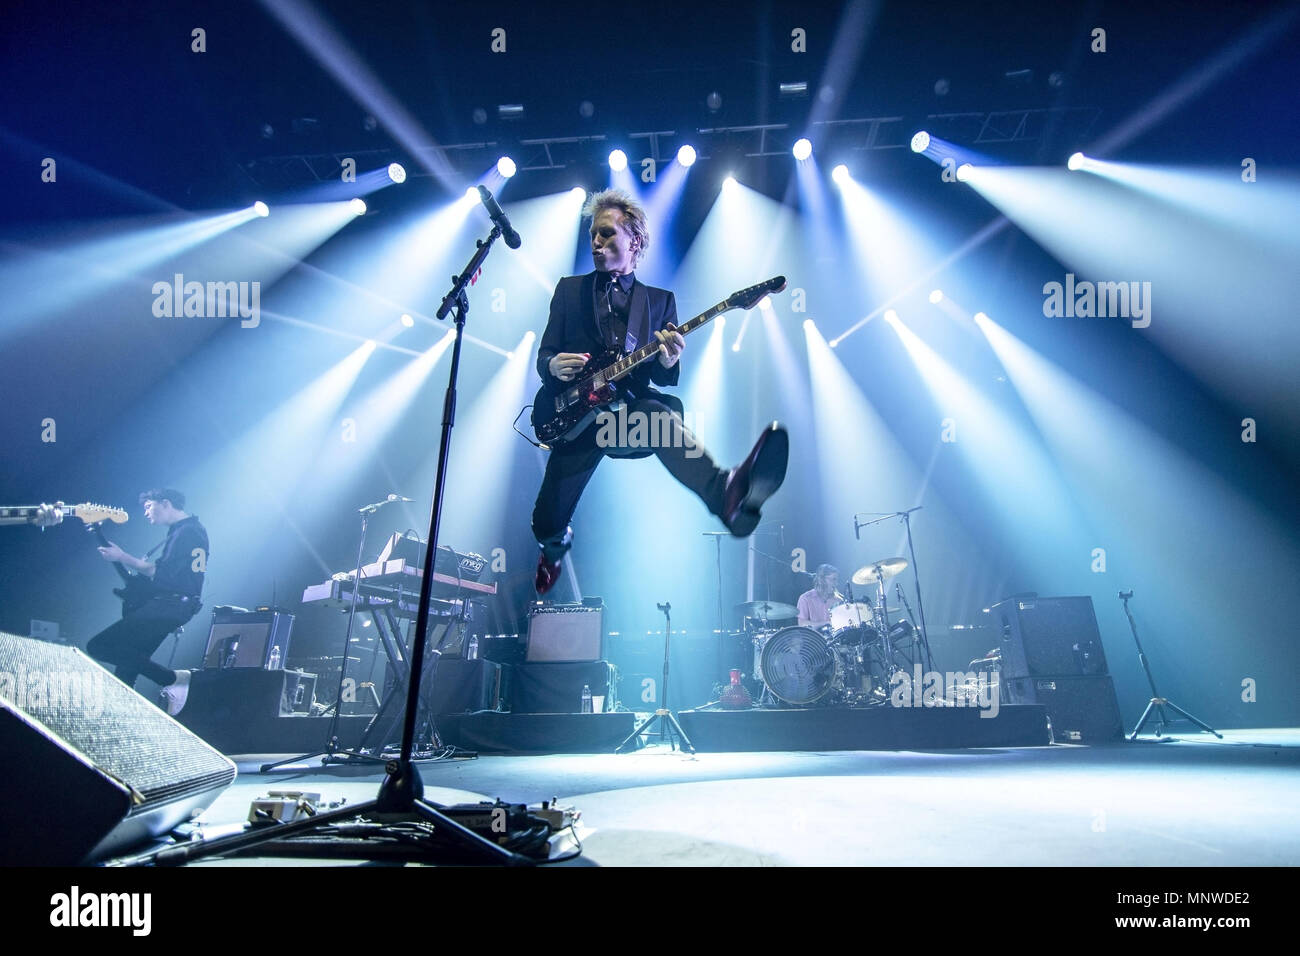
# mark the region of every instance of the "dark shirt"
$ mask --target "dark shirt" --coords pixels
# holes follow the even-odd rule
[[[618,276],[606,272],[598,274],[594,288],[595,310],[606,347],[625,353],[631,291],[635,282],[635,274]]]
[[[205,569],[208,558],[209,541],[206,531],[197,518],[192,515],[171,525],[159,555],[154,561],[156,570],[152,580],[155,588],[161,591],[191,596],[199,596],[202,590],[205,572],[195,570],[195,566]],[[197,548],[202,550],[201,558],[194,553]]]

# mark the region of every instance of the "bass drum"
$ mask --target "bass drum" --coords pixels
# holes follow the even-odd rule
[[[841,686],[843,674],[841,660],[820,632],[809,627],[793,626],[781,630],[766,640],[761,650],[761,672],[763,681],[775,697],[786,703],[800,705],[816,703]]]

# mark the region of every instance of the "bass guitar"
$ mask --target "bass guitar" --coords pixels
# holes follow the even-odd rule
[[[597,369],[574,383],[560,387],[544,382],[533,402],[531,423],[538,441],[552,449],[576,440],[606,407],[623,394],[619,382],[641,364],[655,358],[659,351],[658,340],[626,355],[616,350],[609,350],[595,357],[588,365]],[[751,309],[768,295],[785,290],[785,276],[778,276],[735,293],[704,312],[677,326],[677,332],[686,336],[718,316],[736,309]]]

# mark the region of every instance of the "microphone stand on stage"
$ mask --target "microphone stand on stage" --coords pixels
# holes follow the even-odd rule
[[[693,755],[697,752],[669,707],[669,660],[671,629],[670,603],[656,604],[659,610],[665,614],[666,621],[662,688],[660,698],[660,705],[652,715],[644,720],[616,749],[615,753],[620,753],[656,721],[660,722],[659,732],[661,741],[666,737],[673,746],[672,731],[675,731],[685,748]],[[664,721],[668,723],[669,727],[664,726]]]
[[[445,808],[424,799],[424,786],[412,755],[423,671],[437,545],[456,402],[456,390],[465,322],[469,307],[466,289],[478,273],[495,240],[505,234],[507,245],[516,249],[521,241],[484,186],[478,188],[495,225],[486,240],[477,241],[477,248],[463,272],[455,278],[436,315],[440,321],[454,310],[456,331],[444,403],[441,436],[416,625],[413,640],[400,755],[386,762],[386,775],[374,800],[333,810],[290,823],[247,831],[225,838],[165,849],[140,862],[177,865],[202,856],[238,852],[298,835],[321,838],[321,830],[339,822],[346,825],[330,834],[336,841],[293,843],[294,852],[331,859],[340,857],[340,843],[366,848],[370,854],[382,853],[379,844],[399,842],[432,857],[443,847],[432,844],[434,838],[452,843],[461,854],[457,860],[510,865],[532,865],[535,861],[476,834],[441,811]]]
[[[1154,710],[1157,718],[1157,730],[1154,742],[1162,742],[1174,739],[1164,736],[1163,729],[1171,723],[1165,712],[1166,707],[1220,739],[1224,739],[1222,735],[1207,724],[1183,710],[1172,702],[1160,696],[1139,639],[1135,621],[1127,603],[1133,595],[1132,589],[1125,591],[1120,591],[1118,595],[1123,604],[1138,651],[1141,665],[1150,684],[1152,696],[1138,723],[1128,740],[1135,742]]]
[[[705,536],[711,536],[715,539],[716,551],[716,560],[718,607],[718,631],[715,643],[715,673],[721,670],[723,665],[725,635],[726,635],[724,607],[722,593],[722,578],[721,541],[723,537],[729,536],[729,532],[707,531],[700,533]]]
[[[855,539],[860,540],[860,529],[893,517],[900,517],[905,525],[911,566],[913,571],[920,623],[920,641],[925,659],[925,668],[930,671],[935,670],[928,638],[928,630],[926,625],[921,591],[919,569],[916,559],[910,523],[910,515],[914,512],[921,510],[923,506],[917,506],[906,510],[892,513],[859,513],[871,517],[870,521],[858,523],[858,515],[854,515]]]

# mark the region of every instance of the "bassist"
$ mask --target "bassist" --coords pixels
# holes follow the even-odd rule
[[[539,347],[537,368],[545,389],[562,389],[580,378],[592,355],[611,349],[628,353],[658,340],[658,358],[638,367],[622,385],[628,414],[671,423],[669,439],[651,443],[656,447],[611,447],[600,441],[600,430],[593,424],[578,438],[551,450],[533,514],[533,532],[541,547],[535,582],[538,595],[548,593],[559,577],[561,559],[572,543],[570,521],[585,487],[603,457],[645,457],[655,453],[673,477],[689,489],[737,536],[747,536],[757,523],[761,505],[783,482],[788,456],[788,439],[784,428],[774,423],[764,431],[745,463],[729,472],[719,468],[688,431],[682,419],[682,402],[653,388],[677,385],[685,339],[676,329],[676,307],[673,293],[638,282],[633,272],[650,239],[644,208],[625,191],[610,189],[591,196],[582,213],[592,218],[590,237],[595,272],[561,279],[552,298],[549,320]]]
[[[184,705],[188,690],[190,671],[166,669],[150,659],[165,637],[198,613],[208,554],[208,535],[198,518],[184,511],[185,495],[173,489],[154,489],[139,496],[149,523],[168,527],[167,538],[144,558],[135,558],[110,541],[98,549],[106,561],[115,562],[136,573],[122,593],[124,605],[123,618],[91,639],[86,650],[94,658],[116,665],[115,676],[132,687],[140,674],[160,685],[167,712],[176,715]]]

